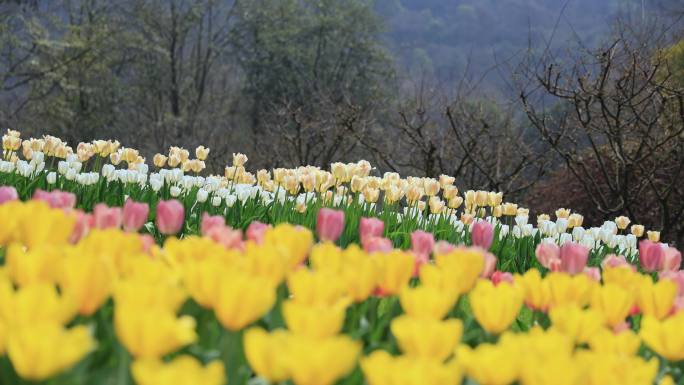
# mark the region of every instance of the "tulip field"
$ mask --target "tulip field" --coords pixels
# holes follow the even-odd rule
[[[20,132],[10,130],[2,137],[3,151],[0,163],[0,384],[218,385],[222,384],[367,385],[610,385],[684,385],[684,278],[680,251],[660,239],[660,233],[620,216],[597,227],[583,227],[583,216],[565,208],[531,218],[529,209],[507,201],[501,193],[458,189],[454,177],[424,178],[377,173],[368,162],[333,163],[328,170],[315,167],[247,171],[248,156],[236,153],[222,175],[207,175],[204,164],[211,150],[200,145],[193,154],[178,146],[155,156],[149,166],[136,149],[122,147],[117,141],[98,140],[71,147],[56,137],[22,139]]]

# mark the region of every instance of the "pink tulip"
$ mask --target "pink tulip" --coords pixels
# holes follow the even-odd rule
[[[490,248],[493,240],[494,232],[494,228],[492,224],[486,221],[481,220],[473,224],[472,229],[471,238],[472,236],[472,244],[487,250]]]
[[[682,260],[681,252],[673,247],[666,247],[663,252],[662,266],[660,267],[660,271],[678,271],[680,268]]]
[[[561,264],[560,266],[561,270],[566,272],[572,275],[580,273],[584,270],[589,256],[589,250],[586,246],[571,242],[567,242],[560,247],[560,256]]]
[[[645,239],[639,242],[639,257],[640,263],[643,269],[647,272],[653,272],[659,270],[663,264],[663,260],[664,256],[663,250],[660,244]]]
[[[373,237],[382,237],[384,232],[384,223],[382,220],[375,218],[369,218],[363,217],[360,219],[359,230],[360,240],[362,244],[366,238]]]
[[[497,261],[497,257],[493,254],[488,252],[484,252],[484,268],[480,276],[483,278],[489,278],[493,274],[496,269]]]
[[[240,230],[232,229],[231,227],[223,225],[224,226],[216,226],[209,228],[208,232],[204,235],[228,249],[242,249],[242,241],[243,235]]]
[[[366,238],[362,245],[363,249],[368,253],[381,252],[383,253],[393,251],[393,244],[391,240],[387,238],[379,237],[372,237],[370,238]]]
[[[185,213],[184,207],[179,200],[172,199],[166,201],[162,200],[157,204],[156,223],[157,227],[162,234],[169,235],[175,234],[179,232],[183,225]]]
[[[150,254],[152,250],[152,248],[155,244],[155,241],[151,234],[139,234],[139,238],[141,242],[143,251],[146,253]]]
[[[456,246],[446,241],[442,240],[436,242],[433,248],[433,253],[436,255],[445,255],[451,252],[456,249]]]
[[[421,267],[425,264],[429,262],[429,254],[414,254],[415,266],[414,264],[413,278],[417,278],[419,276]]]
[[[58,190],[54,190],[50,192],[47,192],[39,189],[34,192],[32,199],[44,201],[52,208],[71,209],[75,207],[76,202],[76,198],[75,194]]]
[[[553,270],[551,265],[560,266],[560,248],[556,244],[547,242],[542,242],[536,248],[535,252],[537,259],[541,265],[548,269]]]
[[[492,274],[491,279],[492,282],[495,286],[503,282],[507,283],[512,285],[514,283],[514,279],[513,275],[509,272],[496,271]]]
[[[411,235],[411,240],[412,252],[417,255],[425,255],[429,257],[433,250],[435,243],[434,237],[432,233],[425,232],[420,230],[415,230]]]
[[[148,219],[149,211],[149,205],[146,203],[141,203],[135,202],[131,199],[127,199],[123,207],[123,230],[130,232],[138,232]]]
[[[93,225],[93,217],[91,214],[87,214],[81,210],[74,210],[72,214],[76,216],[76,221],[69,240],[71,244],[75,244],[87,235]]]
[[[200,231],[202,235],[206,236],[211,229],[215,227],[219,227],[221,228],[225,226],[225,220],[223,216],[219,215],[212,216],[205,212],[203,212],[200,228]]]
[[[18,194],[15,188],[11,186],[0,186],[0,205],[4,203],[9,201],[18,200]]]
[[[122,209],[118,207],[110,207],[103,203],[100,203],[94,206],[93,213],[94,227],[101,229],[113,228],[117,228],[121,227],[122,223]]]
[[[633,268],[633,267],[630,263],[626,261],[626,258],[622,255],[609,254],[605,257],[601,263],[601,267],[604,269],[609,268],[621,267],[623,266]]]
[[[318,238],[322,241],[326,241],[335,242],[341,235],[344,228],[344,212],[340,210],[336,210],[328,208],[321,208],[318,213],[317,218],[316,227]]]
[[[597,267],[585,267],[583,272],[590,278],[596,282],[600,282],[601,280],[601,273],[599,268]]]
[[[248,227],[246,231],[246,235],[247,239],[251,240],[258,244],[262,243],[264,239],[266,231],[273,226],[257,221],[253,221]]]

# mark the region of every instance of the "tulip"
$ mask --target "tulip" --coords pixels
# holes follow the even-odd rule
[[[495,272],[497,263],[498,261],[496,256],[488,252],[484,253],[484,268],[480,276],[480,277],[485,278],[489,278]]]
[[[45,201],[50,207],[54,208],[71,209],[75,206],[76,202],[76,195],[72,193],[55,190],[48,192],[39,189],[35,191],[32,199],[37,200]]]
[[[387,238],[379,237],[372,237],[366,238],[362,245],[363,249],[368,253],[372,253],[379,252],[384,253],[389,252],[393,250],[393,244],[391,240]]]
[[[246,231],[246,235],[247,239],[251,240],[258,244],[262,244],[265,236],[265,232],[273,226],[257,221],[251,222]]]
[[[141,203],[128,199],[123,206],[123,229],[128,232],[136,232],[144,225],[148,218],[149,210],[149,205],[146,203]]]
[[[679,313],[663,321],[659,321],[652,317],[644,317],[641,324],[640,335],[644,343],[659,355],[672,362],[684,360],[684,333],[680,333],[684,328],[684,313]]]
[[[492,273],[491,278],[492,283],[496,286],[504,282],[509,284],[513,284],[514,282],[514,276],[509,272],[496,271]]]
[[[223,216],[218,215],[212,216],[205,212],[203,212],[200,228],[200,233],[205,237],[211,228],[218,227],[225,227],[225,220]]]
[[[583,271],[588,259],[589,253],[589,249],[585,246],[571,242],[567,242],[560,247],[561,270],[566,272],[572,275],[580,273]]]
[[[75,210],[74,214],[76,218],[75,224],[68,242],[74,244],[80,240],[87,235],[93,225],[93,218],[92,214],[88,214],[80,210]]]
[[[588,277],[597,282],[601,282],[601,273],[599,268],[597,267],[585,267],[583,271]]]
[[[316,227],[317,235],[321,241],[328,241],[335,242],[341,235],[344,228],[344,212],[340,210],[336,210],[327,208],[321,208],[318,213],[317,218]]]
[[[137,385],[188,385],[192,384],[215,385],[221,385],[225,383],[225,376],[223,364],[217,360],[210,361],[205,367],[198,359],[188,355],[181,355],[168,362],[157,360],[137,360],[131,364],[131,373]]]
[[[639,237],[643,236],[644,230],[644,226],[642,225],[635,224],[631,226],[631,232],[634,236]]]
[[[9,201],[18,200],[18,194],[15,188],[11,186],[0,186],[0,205],[4,203]]]
[[[384,232],[384,223],[382,220],[375,218],[369,218],[363,217],[360,219],[359,230],[360,240],[362,245],[366,239],[372,237],[382,237]]]
[[[666,247],[663,252],[662,265],[660,269],[662,271],[678,271],[680,268],[682,260],[681,252],[675,248],[671,247]]]
[[[660,232],[658,231],[647,231],[647,236],[649,241],[650,240],[652,242],[659,242],[660,240]]]
[[[441,240],[436,242],[433,248],[433,253],[436,255],[442,255],[447,254],[451,252],[456,249],[455,245],[443,240]]]
[[[169,235],[178,233],[182,229],[185,213],[184,206],[177,200],[174,199],[165,201],[163,200],[157,204],[156,223],[157,227],[162,234]]]
[[[677,285],[677,296],[680,297],[684,296],[684,270],[680,270],[678,271],[664,271],[659,274],[659,280],[669,280],[673,282]]]
[[[494,232],[494,228],[492,224],[486,221],[478,221],[472,225],[472,242],[474,246],[478,246],[486,250],[490,248],[493,240]]]
[[[101,229],[112,228],[117,228],[121,227],[123,218],[122,213],[122,209],[118,207],[110,207],[103,203],[100,203],[94,206],[93,213],[93,217],[94,227]]]
[[[314,339],[301,336],[290,338],[286,353],[288,365],[288,372],[293,383],[297,385],[331,385],[354,369],[361,350],[361,344],[345,334],[322,339]]]
[[[627,261],[623,255],[610,254],[605,257],[601,263],[601,267],[604,269],[609,268],[621,267],[622,266],[631,267],[631,264]]]
[[[290,337],[290,333],[282,329],[276,329],[271,332],[267,332],[259,327],[255,327],[247,330],[244,334],[244,352],[251,368],[255,371],[258,376],[267,380],[271,383],[278,383],[286,380],[288,376],[287,371],[287,358],[286,351],[287,343]]]
[[[614,222],[615,222],[619,230],[625,230],[629,224],[630,223],[630,219],[628,217],[624,216],[620,216],[616,218],[615,218]]]
[[[504,284],[496,286],[490,281],[486,280],[479,280],[475,288],[469,293],[470,304],[473,314],[478,323],[488,332],[494,334],[499,334],[508,328],[517,316],[523,303],[523,293],[520,288],[509,284]]]
[[[222,245],[227,249],[242,249],[242,240],[243,236],[242,231],[234,229],[228,226],[222,225],[224,226],[218,226],[210,227],[204,235],[205,236],[211,239],[215,242]]]
[[[537,259],[541,265],[548,269],[554,270],[551,267],[555,265],[560,265],[560,248],[554,243],[546,242],[542,241],[536,248],[535,252]]]
[[[642,240],[639,244],[639,257],[640,263],[643,269],[647,272],[653,272],[658,270],[662,267],[663,263],[663,250],[660,244],[653,242],[649,240]]]
[[[443,321],[427,318],[415,318],[407,315],[403,315],[392,320],[390,328],[397,341],[400,349],[405,355],[417,358],[430,359],[434,359],[442,361],[452,354],[462,335],[463,327],[462,321],[457,319],[450,319]]]
[[[415,230],[411,235],[411,240],[412,252],[417,255],[425,255],[429,256],[432,252],[435,243],[433,234],[419,230]]]

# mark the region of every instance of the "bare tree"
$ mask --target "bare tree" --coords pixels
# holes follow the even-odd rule
[[[532,124],[563,162],[569,174],[580,184],[586,199],[590,201],[593,209],[605,218],[625,213],[635,221],[660,229],[679,244],[684,240],[684,185],[680,182],[684,176],[684,91],[682,85],[672,81],[672,70],[658,48],[664,46],[666,34],[653,28],[648,35],[641,30],[637,39],[626,26],[618,25],[617,34],[613,40],[595,50],[580,52],[572,58],[561,58],[548,51],[523,67],[520,77],[528,83],[520,87],[520,100]]]

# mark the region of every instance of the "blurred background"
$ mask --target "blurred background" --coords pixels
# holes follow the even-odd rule
[[[330,162],[368,159],[377,169],[374,174],[390,171],[419,176],[454,175],[461,188],[503,191],[508,199],[528,205],[535,214],[566,206],[585,215],[587,225],[623,214],[651,228],[664,230],[663,239],[684,243],[684,4],[679,0],[44,0],[0,0],[0,127],[18,129],[28,135],[54,134],[74,144],[95,139],[119,139],[123,145],[140,149],[148,158],[172,145],[211,147],[208,169],[220,173],[235,151],[249,155],[249,169],[313,165],[327,167]]]

